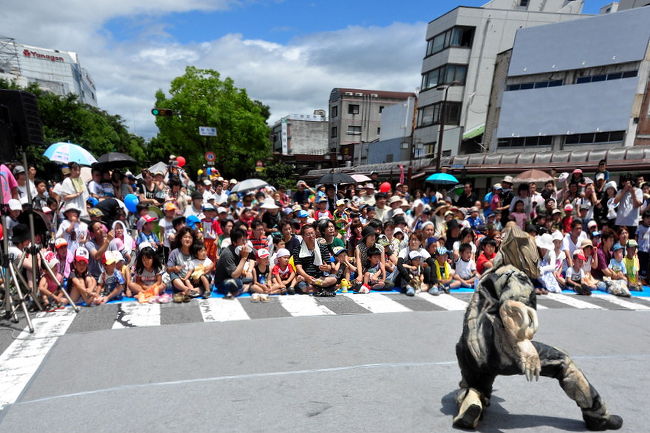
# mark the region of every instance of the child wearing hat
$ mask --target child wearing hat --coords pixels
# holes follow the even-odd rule
[[[335,261],[332,265],[332,274],[337,278],[337,288],[343,288],[344,285],[346,291],[348,286],[349,287],[351,279],[351,274],[355,269],[348,256],[347,251],[344,247],[337,246],[333,248],[333,254]]]
[[[253,283],[250,288],[251,292],[251,302],[269,302],[269,295],[280,293],[281,289],[278,285],[274,283],[271,277],[269,262],[270,253],[265,247],[260,249],[256,250],[256,260],[252,272]]]
[[[454,280],[454,271],[448,262],[449,252],[444,246],[437,248],[433,269],[435,281],[438,283],[432,285],[428,292],[430,294],[436,296],[440,295],[441,291],[448,293],[450,289],[460,287],[461,282],[457,280]]]
[[[63,213],[65,219],[61,223],[59,226],[55,237],[65,239],[68,244],[68,248],[74,251],[79,245],[83,245],[85,243],[88,236],[88,227],[86,223],[80,221],[79,219],[81,211],[73,202],[69,202],[65,207]]]
[[[98,282],[98,296],[95,302],[97,304],[104,304],[109,301],[115,299],[121,299],[126,282],[124,277],[118,269],[119,262],[124,260],[120,252],[114,250],[112,251],[105,251],[103,259],[103,271],[100,276]]]
[[[68,302],[62,290],[62,285],[64,278],[62,274],[56,271],[59,261],[55,252],[49,251],[44,254],[45,261],[42,264],[43,267],[47,266],[54,274],[55,278],[44,268],[38,284],[38,289],[42,306],[45,311],[53,311],[64,305]]]
[[[607,282],[607,291],[613,295],[625,297],[630,297],[631,295],[628,288],[628,281],[626,276],[627,272],[623,260],[623,256],[625,247],[617,242],[613,247],[613,252],[608,267],[612,273],[611,280]]]
[[[576,250],[573,255],[573,265],[567,268],[566,273],[566,280],[565,278],[566,287],[575,291],[579,295],[583,295],[587,296],[591,295],[591,290],[587,285],[585,281],[585,275],[583,267],[586,258],[581,250]]]
[[[276,254],[276,263],[271,271],[273,283],[280,288],[281,293],[286,293],[291,295],[295,294],[296,276],[296,271],[294,266],[290,262],[290,251],[284,248],[279,248]]]
[[[137,226],[138,234],[136,240],[136,245],[139,246],[142,242],[147,242],[152,245],[153,248],[156,249],[162,245],[158,237],[153,231],[153,222],[157,221],[156,217],[146,214],[138,219]]]
[[[422,285],[424,281],[424,276],[422,266],[422,256],[418,250],[414,250],[409,252],[408,259],[408,263],[405,262],[402,266],[407,270],[409,276],[407,290],[412,288],[417,292],[422,291]]]
[[[625,258],[623,260],[626,271],[626,275],[628,282],[628,289],[636,291],[641,291],[642,287],[639,276],[640,265],[639,264],[639,260],[637,253],[638,243],[632,239],[627,241]]]
[[[96,301],[98,296],[97,289],[97,282],[93,276],[89,274],[88,270],[89,256],[88,250],[84,247],[78,247],[75,252],[75,256],[73,264],[73,268],[74,270],[72,274],[70,296],[73,302],[79,302],[80,298],[88,306],[96,305]]]

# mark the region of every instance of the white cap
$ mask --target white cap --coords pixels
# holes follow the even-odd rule
[[[291,255],[288,249],[284,248],[282,248],[277,251],[276,257],[288,257]]]
[[[565,238],[559,230],[556,230],[556,231],[552,233],[552,240],[554,241],[559,240],[561,241]]]
[[[258,250],[257,251],[256,253],[258,258],[266,258],[270,256],[270,252],[266,248],[262,248]]]
[[[226,208],[222,207],[218,207],[217,211],[219,215],[220,214],[222,213],[226,213],[229,211]]]
[[[15,211],[17,210],[22,211],[22,206],[19,200],[15,199],[10,199],[8,203],[9,207],[9,208],[11,211]]]
[[[421,255],[419,251],[415,250],[409,253],[409,258],[412,260],[417,258],[421,258]]]

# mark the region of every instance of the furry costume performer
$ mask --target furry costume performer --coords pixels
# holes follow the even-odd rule
[[[528,380],[538,379],[540,375],[558,379],[563,391],[580,406],[587,429],[595,430],[619,429],[622,425],[622,418],[608,413],[605,405],[600,396],[567,354],[559,349],[532,340],[538,326],[535,290],[528,276],[512,265],[506,264],[508,253],[495,258],[495,265],[492,271],[484,275],[471,299],[464,317],[463,333],[455,348],[462,376],[457,399],[459,411],[453,422],[455,427],[476,428],[485,408],[489,403],[493,383],[497,375],[509,375],[524,374]],[[509,236],[518,237],[520,241],[527,242],[521,229],[508,227],[504,240]]]

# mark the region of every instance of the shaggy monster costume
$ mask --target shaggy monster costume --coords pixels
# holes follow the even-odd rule
[[[507,253],[496,259],[494,270],[483,277],[472,297],[464,317],[463,333],[456,347],[457,356],[462,376],[457,399],[459,411],[453,422],[455,427],[476,428],[485,408],[489,403],[493,383],[497,375],[509,375],[524,374],[529,381],[544,376],[556,378],[567,395],[576,402],[582,411],[583,418],[589,430],[619,429],[622,425],[622,418],[608,413],[605,405],[600,396],[567,354],[559,349],[532,340],[538,326],[535,290],[528,276],[513,266],[504,264]]]

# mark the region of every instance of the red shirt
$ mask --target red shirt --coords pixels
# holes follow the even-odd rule
[[[482,275],[485,270],[485,264],[488,260],[489,261],[493,260],[496,255],[496,252],[489,256],[486,256],[486,254],[484,250],[479,256],[476,264],[478,273]]]

